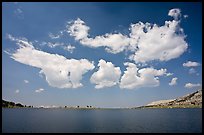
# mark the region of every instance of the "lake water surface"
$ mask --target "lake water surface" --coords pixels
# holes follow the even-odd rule
[[[202,133],[202,109],[120,109],[98,110],[91,110],[51,109],[20,108],[16,109],[2,108],[2,133],[9,133],[13,132],[17,133],[40,132],[52,133],[57,132],[65,133],[74,132],[96,133],[109,132],[114,133],[125,132],[144,133],[148,132],[149,133]]]

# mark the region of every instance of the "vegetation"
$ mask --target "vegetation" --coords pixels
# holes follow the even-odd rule
[[[5,108],[24,108],[22,107],[26,108],[24,107],[28,108],[26,107],[30,108],[33,108],[33,106],[29,106],[23,105],[20,103],[16,103],[3,100],[2,101],[2,107]]]

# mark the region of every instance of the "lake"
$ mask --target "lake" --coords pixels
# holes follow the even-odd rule
[[[48,109],[26,108],[13,109],[11,108],[2,108],[2,132],[5,133],[55,133],[55,132],[66,133],[74,132],[78,133],[82,132],[87,133],[101,133],[105,132],[118,133],[122,132],[135,133],[202,133],[202,109],[113,109],[91,110],[63,109]]]

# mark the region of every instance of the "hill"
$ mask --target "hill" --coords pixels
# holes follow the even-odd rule
[[[22,105],[21,103],[16,103],[8,101],[6,101],[2,99],[2,107],[5,108],[13,108],[26,107],[33,107],[31,106]]]
[[[135,108],[202,108],[202,90],[203,89],[199,90],[190,94],[188,94],[184,96],[180,97],[176,99],[162,100],[152,102],[144,106],[138,107]]]

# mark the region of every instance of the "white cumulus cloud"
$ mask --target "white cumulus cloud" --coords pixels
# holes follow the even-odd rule
[[[47,44],[50,48],[54,48],[58,46],[63,46],[65,44],[61,42],[62,43],[58,42],[52,43],[53,42],[48,42]]]
[[[29,81],[28,80],[24,80],[24,83],[29,83]]]
[[[92,47],[100,47],[104,46],[106,51],[112,53],[117,53],[121,52],[127,48],[129,44],[129,40],[130,41],[128,37],[124,35],[120,34],[122,33],[115,34],[111,34],[107,33],[107,34],[101,36],[97,36],[94,38],[85,38],[80,41],[82,43],[80,44],[86,45]]]
[[[40,93],[44,91],[44,89],[42,88],[40,88],[34,91],[37,93]]]
[[[185,40],[186,35],[185,35],[183,30],[180,26],[180,20],[177,18],[181,15],[179,8],[170,10],[168,15],[172,16],[175,19],[171,21],[165,21],[165,24],[162,26],[158,26],[157,24],[153,24],[140,22],[131,24],[129,29],[130,31],[129,35],[125,35],[120,33],[107,33],[104,35],[99,35],[93,38],[89,36],[90,27],[87,26],[84,21],[79,18],[77,20],[70,22],[67,26],[67,32],[77,40],[83,45],[88,46],[93,48],[100,47],[105,47],[106,52],[114,53],[118,53],[127,50],[134,53],[128,57],[138,63],[139,62],[144,63],[150,61],[156,60],[163,61],[167,61],[172,59],[177,58],[186,51],[188,45]]]
[[[15,93],[19,93],[21,91],[17,89],[15,92]]]
[[[54,35],[53,33],[49,33],[48,36],[52,39],[56,39],[60,38],[60,35]]]
[[[129,57],[130,59],[135,61],[136,62],[140,62],[144,63],[150,61],[157,60],[162,61],[166,61],[177,58],[186,51],[186,50],[188,46],[184,39],[185,39],[185,36],[182,31],[183,31],[179,26],[179,22],[174,20],[172,21],[165,21],[165,25],[163,26],[159,26],[155,24],[153,25],[148,24],[150,23],[143,24],[142,22],[138,24],[132,24],[131,28],[132,32],[131,33],[133,37],[137,40],[137,45],[138,49],[136,50],[134,54]]]
[[[172,76],[174,74],[172,73],[166,73],[166,76]]]
[[[173,18],[177,20],[181,15],[181,10],[177,8],[173,8],[175,9],[171,9],[168,14],[170,16],[175,17]]]
[[[95,88],[98,89],[106,87],[110,87],[115,85],[119,83],[120,75],[121,77],[121,72],[120,67],[116,67],[110,62],[106,62],[105,60],[101,59],[100,61],[99,59],[98,67],[99,65],[99,70],[97,72],[93,73],[93,74],[90,79],[91,83],[92,83],[96,84]]]
[[[189,70],[189,74],[193,74],[197,72],[196,71],[194,68],[190,68]]]
[[[202,85],[198,83],[196,84],[190,83],[186,83],[184,87],[186,88],[190,88],[188,89],[195,87],[200,87]]]
[[[62,30],[60,31],[56,34],[50,33],[47,35],[52,39],[57,39],[61,38],[64,34],[64,32],[66,31]]]
[[[196,62],[188,61],[185,63],[183,63],[183,66],[186,67],[195,67],[200,65],[200,63]]]
[[[179,78],[176,77],[174,78],[172,78],[171,83],[170,81],[169,85],[172,86],[177,84],[177,79]]]
[[[84,21],[79,18],[78,19],[69,23],[69,25],[67,25],[68,32],[71,36],[75,37],[75,40],[79,40],[82,45],[84,45],[95,48],[104,46],[108,52],[115,53],[117,53],[123,51],[128,44],[129,44],[129,40],[127,36],[122,35],[121,33],[117,34],[113,34],[109,33],[106,34],[101,36],[97,36],[94,38],[90,38],[88,33],[90,29],[85,23]]]
[[[126,70],[121,78],[120,84],[120,88],[131,89],[137,89],[143,87],[154,87],[159,86],[160,83],[159,80],[158,76],[162,76],[165,75],[167,70],[166,69],[162,69],[158,70],[153,68],[145,68],[139,69],[135,64],[127,62],[128,63],[124,63],[125,66],[127,66]]]
[[[182,17],[187,18],[188,18],[188,15],[185,15]]]
[[[68,26],[70,25],[67,26],[68,32],[69,34],[70,32],[70,35],[75,37],[76,40],[80,40],[86,38],[88,36],[88,32],[90,28],[87,26],[86,26],[84,21],[79,18],[73,22],[67,22],[72,25]]]
[[[73,46],[69,44],[69,45],[63,47],[63,49],[71,53],[73,53],[73,52],[75,48],[75,46]]]
[[[23,11],[20,7],[18,8],[15,10],[14,9],[14,14],[20,19],[24,19],[24,15]]]
[[[11,58],[18,62],[35,67],[41,69],[40,73],[45,75],[46,80],[50,86],[60,88],[77,88],[83,86],[83,85],[80,81],[85,73],[94,68],[94,64],[86,59],[82,59],[78,60],[74,59],[68,59],[61,55],[56,54],[52,54],[42,51],[35,49],[32,44],[24,40],[20,39],[14,38],[17,43],[19,47],[11,56]]]

